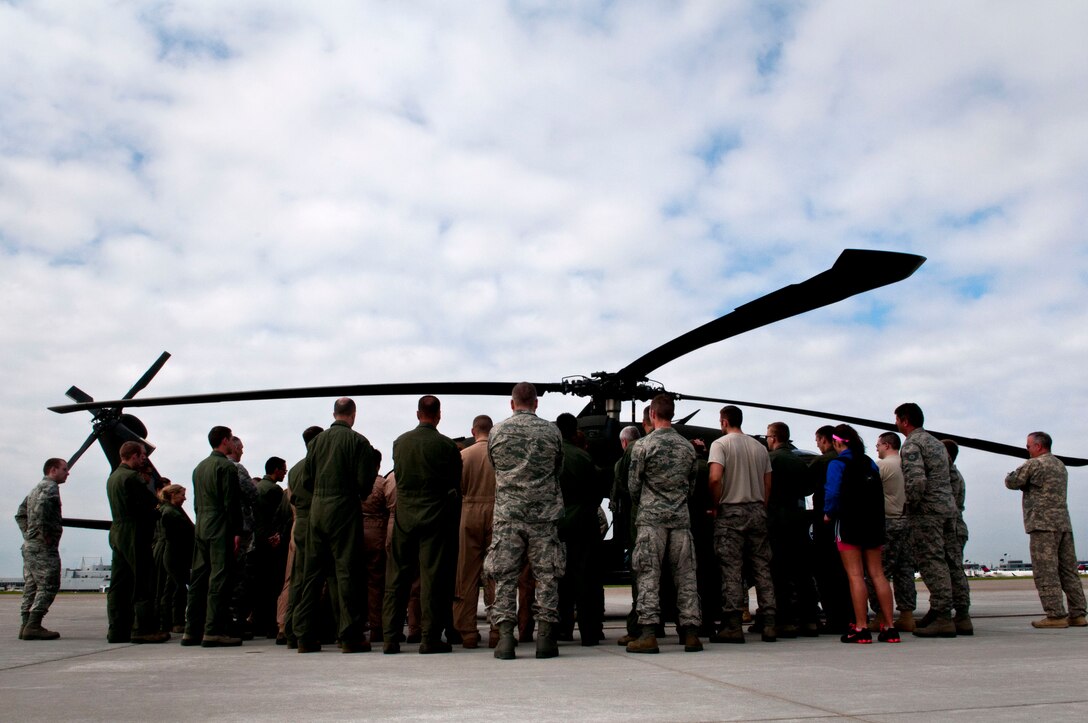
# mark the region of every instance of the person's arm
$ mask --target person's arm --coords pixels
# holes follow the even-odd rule
[[[1024,489],[1030,482],[1031,474],[1030,472],[1031,460],[1022,465],[1017,469],[1012,472],[1008,473],[1005,479],[1005,485],[1008,489],[1015,490]]]
[[[912,442],[904,444],[901,450],[901,464],[904,476],[904,489],[908,506],[912,506],[921,501],[925,491],[927,479],[921,449]]]
[[[644,451],[640,448],[636,448],[631,455],[631,461],[628,474],[628,487],[633,505],[638,505],[640,502],[643,485],[642,475],[645,463]]]
[[[710,493],[710,500],[712,507],[708,512],[712,518],[716,517],[718,508],[723,492],[723,488],[724,466],[717,462],[709,462],[708,484]]]
[[[837,515],[839,508],[839,496],[845,465],[841,460],[831,460],[827,469],[827,476],[825,485],[824,514],[824,521],[828,522]]]
[[[772,472],[766,472],[764,475],[764,495],[763,506],[767,507],[770,499],[771,493],[773,474]]]

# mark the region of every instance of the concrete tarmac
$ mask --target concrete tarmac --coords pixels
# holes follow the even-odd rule
[[[559,659],[535,660],[533,645],[520,645],[516,661],[497,661],[486,647],[468,651],[457,645],[451,655],[420,656],[410,644],[398,655],[367,654],[344,655],[329,646],[320,654],[301,655],[263,639],[229,649],[181,648],[177,637],[162,645],[106,644],[105,595],[60,595],[44,623],[62,634],[59,641],[18,641],[19,595],[0,595],[0,715],[5,720],[378,720],[687,721],[848,719],[870,721],[1088,721],[1088,629],[1034,630],[1029,623],[1042,615],[1031,579],[1011,580],[976,580],[972,585],[975,636],[927,641],[905,634],[901,644],[843,645],[834,636],[763,643],[753,634],[745,645],[707,645],[703,653],[685,653],[674,635],[662,641],[659,655],[632,655],[615,645],[630,599],[627,587],[607,590],[607,642],[596,648],[561,642]],[[926,610],[925,589],[920,585],[919,608]]]

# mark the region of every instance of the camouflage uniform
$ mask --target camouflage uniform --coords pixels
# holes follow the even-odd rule
[[[955,507],[954,532],[945,539],[946,557],[949,561],[952,588],[953,606],[958,615],[966,612],[970,603],[970,594],[969,585],[963,565],[963,555],[968,536],[968,530],[963,518],[963,512],[965,508],[965,481],[955,464],[950,462],[950,483]]]
[[[900,457],[895,455],[876,460],[879,469],[885,494],[885,532],[886,542],[882,552],[882,565],[886,577],[893,586],[895,606],[900,612],[912,612],[916,609],[917,597],[911,541],[910,520],[904,509],[904,484]],[[874,611],[879,611],[879,605],[871,581],[867,579],[870,603]]]
[[[662,562],[667,559],[670,564],[677,593],[678,622],[681,626],[697,627],[703,622],[697,585],[695,548],[690,526],[688,500],[694,489],[697,468],[696,455],[693,445],[671,427],[657,429],[642,440],[632,453],[629,477],[630,498],[638,507],[632,564],[638,579],[638,597],[636,605],[639,625],[658,625],[661,621],[660,583]]]
[[[489,437],[488,450],[496,475],[496,483],[493,536],[484,564],[484,573],[496,582],[495,601],[489,612],[492,624],[517,621],[516,603],[523,558],[527,555],[536,583],[534,614],[539,622],[558,623],[558,579],[565,571],[565,552],[558,536],[557,522],[563,515],[563,502],[559,481],[563,460],[561,435],[555,426],[527,410],[516,410],[512,416],[492,429]]]
[[[939,617],[950,617],[953,605],[952,570],[957,564],[962,572],[962,558],[957,562],[946,541],[955,538],[955,505],[950,482],[950,469],[947,451],[942,443],[922,428],[916,428],[906,438],[900,451],[906,498],[906,511],[910,521],[914,562],[930,594],[930,610]],[[956,612],[962,614],[968,612],[965,605]]]
[[[1030,550],[1035,582],[1044,610],[1049,618],[1064,618],[1066,614],[1063,592],[1068,600],[1068,614],[1073,617],[1084,616],[1086,612],[1086,602],[1082,583],[1077,573],[1077,563],[1071,522],[1067,505],[1067,469],[1059,459],[1048,452],[1030,459],[1005,478],[1006,488],[1021,490],[1025,530],[1030,536]]]
[[[63,530],[59,484],[50,477],[44,477],[21,503],[15,518],[24,538],[22,549],[24,564],[24,587],[21,610],[24,621],[31,615],[36,616],[38,621],[46,614],[59,589],[61,573],[59,551],[59,543]]]

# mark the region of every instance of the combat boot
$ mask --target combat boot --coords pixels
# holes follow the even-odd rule
[[[655,632],[655,627],[651,625],[642,626],[642,631],[639,637],[629,643],[626,647],[626,651],[630,653],[655,654],[660,653]]]
[[[950,638],[956,637],[956,627],[950,616],[934,614],[933,621],[924,626],[918,625],[912,634],[918,637],[929,638],[935,637]]]
[[[689,626],[684,631],[684,633],[681,637],[681,643],[684,647],[684,652],[701,652],[704,648],[698,636],[698,630],[697,626]]]
[[[737,612],[726,613],[723,627],[716,633],[709,638],[710,642],[715,643],[726,643],[743,644],[745,641],[741,618],[741,613]]]
[[[1085,615],[1080,615],[1078,616],[1070,616],[1068,621],[1070,627],[1088,627],[1088,620]]]
[[[493,627],[489,630],[488,643],[488,647],[492,649],[496,648],[498,644],[500,635],[498,629]]]
[[[21,637],[24,640],[54,640],[60,637],[59,633],[45,628],[41,625],[42,615],[31,613],[25,626],[23,627]]]
[[[29,619],[29,613],[21,613],[21,623],[19,633],[19,639],[22,640],[23,639],[24,631]]]
[[[558,649],[555,637],[555,629],[553,623],[546,621],[540,621],[536,642],[536,652],[535,657],[539,659],[553,658],[558,656]]]
[[[777,642],[777,632],[775,615],[765,614],[763,617],[763,625],[761,633],[761,640],[764,642]]]
[[[968,612],[957,613],[953,618],[953,622],[958,636],[973,636],[973,623]]]
[[[498,632],[499,638],[494,653],[495,659],[508,660],[515,659],[514,621],[506,621],[499,623]]]
[[[1032,627],[1039,629],[1063,629],[1069,627],[1069,619],[1066,617],[1047,617],[1031,622]]]
[[[903,632],[913,632],[916,628],[916,623],[912,611],[905,610],[900,612],[899,616],[894,622],[894,627]]]

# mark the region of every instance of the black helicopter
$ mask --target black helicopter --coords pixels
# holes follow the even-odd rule
[[[657,347],[616,372],[596,372],[587,376],[564,377],[560,382],[534,383],[539,394],[556,393],[587,397],[589,401],[578,416],[579,426],[597,463],[607,470],[620,454],[618,439],[621,409],[625,402],[647,401],[659,393],[669,393],[676,399],[751,407],[840,421],[881,430],[896,431],[890,423],[830,412],[671,392],[647,376],[667,363],[703,347],[910,277],[925,262],[925,257],[897,252],[845,249],[831,268],[805,281],[779,289]],[[146,443],[147,429],[137,417],[123,412],[124,408],[203,404],[242,401],[353,396],[435,395],[508,396],[515,382],[458,382],[361,384],[212,393],[135,399],[135,395],[147,386],[171,356],[165,351],[120,400],[96,401],[74,385],[65,393],[76,403],[48,407],[59,414],[90,410],[94,415],[92,433],[68,463],[70,467],[97,439],[114,469],[119,463],[118,447],[131,439]],[[960,446],[1026,459],[1025,448],[931,430],[936,437],[955,440]],[[690,439],[701,438],[708,443],[721,434],[719,429],[687,425],[690,415],[675,426]],[[110,521],[65,518],[65,526],[109,530]],[[1060,457],[1069,466],[1088,466],[1088,459]]]

